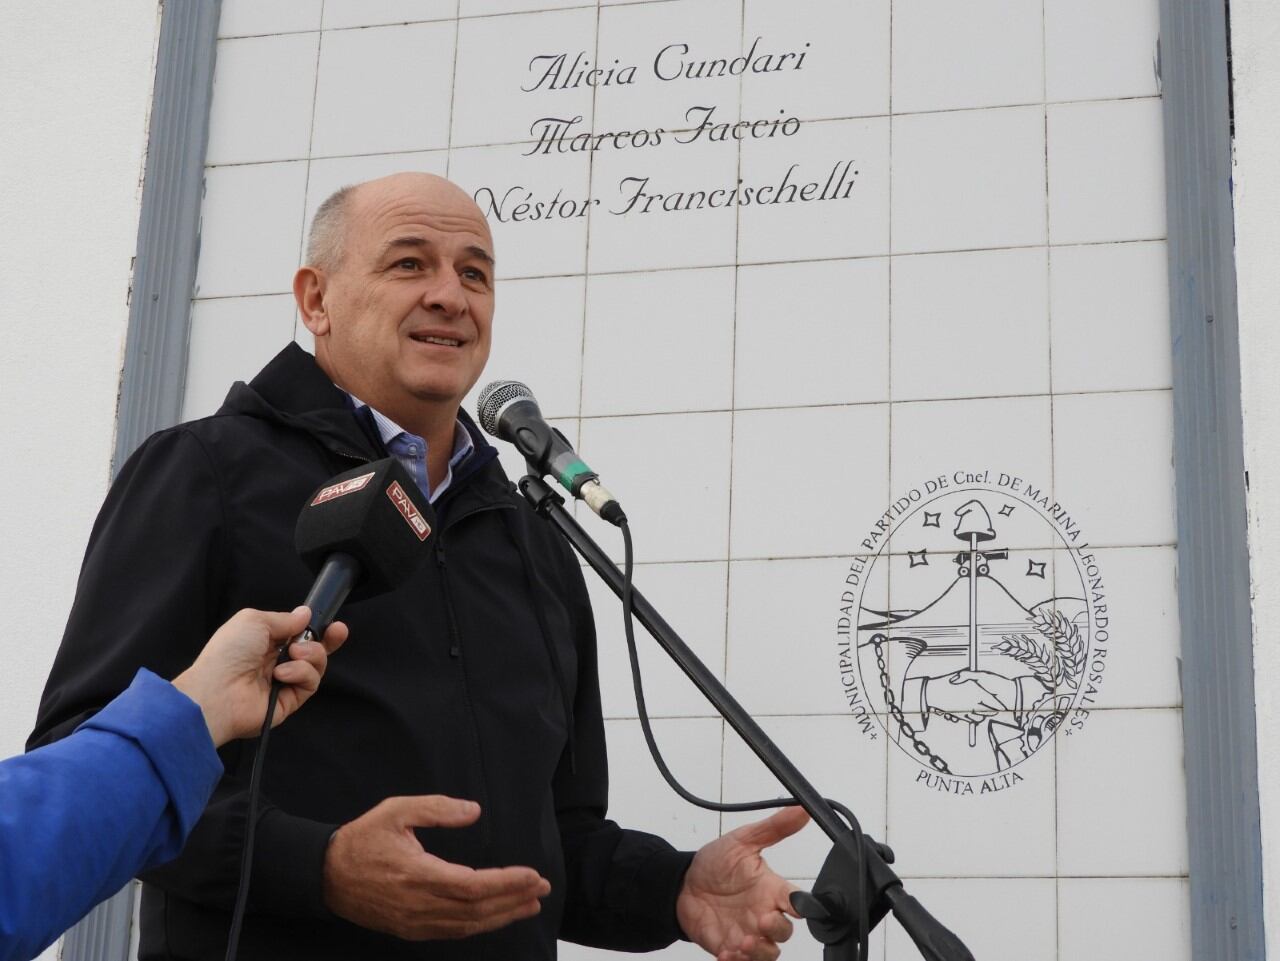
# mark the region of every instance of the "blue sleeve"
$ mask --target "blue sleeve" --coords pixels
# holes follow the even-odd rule
[[[15,961],[35,956],[89,910],[140,871],[176,857],[223,771],[198,706],[166,681],[141,669],[128,689],[65,739],[0,763],[0,961]]]

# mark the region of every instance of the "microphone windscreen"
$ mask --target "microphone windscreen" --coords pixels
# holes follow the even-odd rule
[[[531,391],[525,384],[512,380],[491,382],[484,388],[477,401],[478,420],[483,429],[492,436],[499,437],[499,420],[502,410],[516,400],[526,400],[537,404]]]
[[[295,530],[295,546],[300,557],[313,572],[318,572],[328,556],[336,552],[351,554],[361,563],[362,575],[350,597],[356,600],[396,588],[425,559],[427,542],[436,522],[432,508],[406,469],[392,457],[360,466],[331,478],[310,495],[300,513]]]

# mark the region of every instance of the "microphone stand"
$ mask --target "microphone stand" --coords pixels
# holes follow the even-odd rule
[[[908,894],[890,866],[894,856],[888,848],[864,836],[859,846],[851,829],[649,603],[635,588],[631,589],[634,615],[831,840],[833,846],[816,880],[813,892],[794,892],[792,906],[807,920],[810,933],[824,945],[823,961],[855,961],[861,936],[860,918],[868,917],[871,929],[891,911],[928,961],[974,961],[965,945],[930,914],[914,897]],[[564,500],[532,471],[519,482],[519,490],[540,516],[549,520],[618,596],[623,596],[623,574],[564,507]]]

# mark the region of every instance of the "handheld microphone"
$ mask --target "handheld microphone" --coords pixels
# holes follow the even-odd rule
[[[346,599],[361,599],[394,589],[411,574],[424,559],[426,542],[435,524],[434,512],[405,468],[392,457],[360,466],[331,478],[309,496],[295,527],[295,546],[303,562],[317,574],[305,603],[312,611],[304,639],[320,639]]]
[[[619,527],[627,518],[615,497],[599,483],[598,475],[587,466],[560,432],[546,423],[530,389],[518,381],[494,381],[486,386],[479,397],[477,408],[480,424],[487,433],[514,444],[524,456],[532,471],[541,476],[549,473],[576,498],[583,500],[597,515]]]

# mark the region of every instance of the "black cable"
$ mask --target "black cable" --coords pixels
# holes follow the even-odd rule
[[[247,817],[244,840],[242,847],[238,891],[231,922],[225,957],[226,961],[235,961],[238,950],[238,944],[249,891],[261,778],[268,742],[281,685],[279,681],[272,680],[265,716],[251,768]]]
[[[640,725],[651,756],[661,775],[674,792],[688,802],[705,809],[721,812],[758,811],[793,806],[799,803],[795,798],[782,798],[749,802],[726,803],[707,800],[696,796],[677,781],[662,757],[653,734],[645,702],[633,621],[633,545],[628,523],[624,520],[620,525],[624,543],[623,591],[621,596],[625,634]],[[858,878],[858,888],[855,893],[860,935],[855,961],[865,961],[869,956],[869,913],[865,895],[866,871],[863,861],[864,835],[857,819],[848,807],[835,800],[824,798],[825,802],[848,822],[854,845],[855,872]]]

